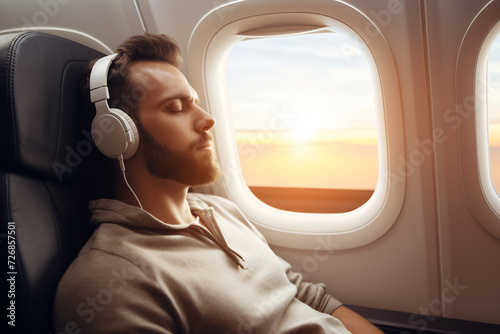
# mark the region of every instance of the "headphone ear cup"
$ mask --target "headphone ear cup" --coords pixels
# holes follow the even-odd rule
[[[124,160],[131,158],[137,151],[139,144],[139,138],[137,128],[131,117],[121,110],[112,108],[107,112],[95,117],[92,123],[92,136],[97,147],[103,154],[111,158],[118,158],[121,154]]]
[[[123,159],[126,160],[132,157],[137,152],[139,144],[139,136],[137,127],[135,123],[129,115],[119,109],[112,109],[110,110],[120,115],[129,126],[129,137],[132,140],[128,144],[124,153],[123,154]]]

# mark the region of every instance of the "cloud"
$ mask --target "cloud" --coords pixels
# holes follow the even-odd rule
[[[285,107],[302,118],[308,117],[318,122],[318,128],[335,128],[358,125],[375,127],[375,104],[372,71],[367,61],[359,55],[357,63],[340,55],[339,43],[345,43],[345,38],[338,34],[326,34],[295,36],[300,39],[284,38],[265,39],[245,41],[236,46],[231,54],[227,66],[227,84],[236,128],[255,129],[264,127],[272,109]]]

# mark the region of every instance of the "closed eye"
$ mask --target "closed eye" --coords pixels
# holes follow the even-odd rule
[[[177,99],[170,102],[165,106],[165,110],[170,113],[178,113],[183,111],[183,105],[181,100]]]

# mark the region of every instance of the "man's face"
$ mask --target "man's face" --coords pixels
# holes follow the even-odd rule
[[[148,84],[145,94],[139,103],[138,120],[137,124],[140,138],[140,146],[148,172],[155,177],[172,180],[190,186],[201,185],[215,181],[221,174],[219,165],[215,156],[213,145],[213,138],[209,132],[215,124],[215,119],[198,106],[198,98],[197,94],[187,81],[183,74],[175,67],[165,62],[155,61],[138,61],[131,66],[130,71],[132,82],[144,82],[146,77]]]

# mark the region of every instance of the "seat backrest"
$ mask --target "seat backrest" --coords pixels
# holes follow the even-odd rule
[[[2,310],[7,310],[7,321],[2,321],[7,327],[3,333],[13,332],[15,323],[15,333],[49,333],[51,329],[53,297],[59,280],[66,269],[90,235],[88,200],[106,196],[104,189],[109,189],[104,176],[110,167],[111,160],[101,156],[93,144],[89,130],[92,117],[88,111],[89,102],[82,98],[80,92],[80,83],[83,70],[92,59],[102,56],[100,52],[63,38],[38,32],[25,32],[0,36],[0,211],[2,246],[7,253],[2,258],[8,265],[4,282],[7,301]]]

